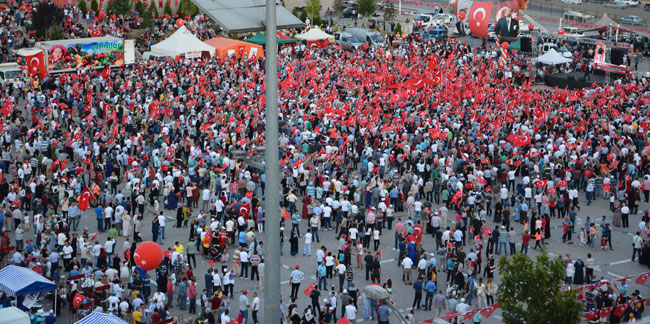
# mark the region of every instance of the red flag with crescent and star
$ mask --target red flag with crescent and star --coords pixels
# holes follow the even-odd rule
[[[74,308],[78,308],[78,307],[85,299],[86,298],[82,295],[78,293],[76,293],[73,300],[73,306]]]
[[[486,319],[490,317],[494,311],[498,308],[499,304],[500,303],[495,303],[489,307],[483,308],[480,312],[482,316],[486,318]]]
[[[650,272],[648,272],[640,275],[635,281],[635,283],[641,285],[645,283],[649,277],[650,276]]]
[[[43,51],[39,51],[41,52],[25,57],[27,64],[28,72],[29,76],[35,76],[44,77],[47,73],[45,67],[44,59],[44,55]]]
[[[471,8],[469,14],[469,26],[472,34],[481,37],[488,37],[488,26],[494,5],[493,2],[480,1],[476,1]]]
[[[89,206],[89,202],[94,200],[96,199],[89,188],[85,187],[81,194],[78,198],[79,207],[81,210],[86,211],[87,210]]]

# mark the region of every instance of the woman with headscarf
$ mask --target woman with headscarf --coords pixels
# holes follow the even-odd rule
[[[289,239],[290,244],[290,248],[291,248],[290,252],[292,256],[294,256],[298,254],[298,237],[294,230],[293,232],[292,230],[290,240]]]

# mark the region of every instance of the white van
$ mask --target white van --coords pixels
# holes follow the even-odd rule
[[[581,4],[582,2],[582,0],[562,0],[562,3],[573,4]]]
[[[5,86],[7,82],[14,81],[25,77],[25,72],[20,69],[20,65],[14,62],[12,63],[4,63],[0,64],[0,85]]]

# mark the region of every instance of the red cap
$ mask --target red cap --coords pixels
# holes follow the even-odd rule
[[[295,269],[299,269],[299,265],[297,265],[296,264]]]

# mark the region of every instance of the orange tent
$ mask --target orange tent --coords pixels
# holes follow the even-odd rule
[[[248,58],[254,55],[258,58],[264,56],[264,51],[262,46],[246,42],[221,37],[217,37],[209,40],[205,41],[205,43],[215,48],[216,56],[220,58],[231,55],[234,55],[235,57],[239,57],[243,55]]]

